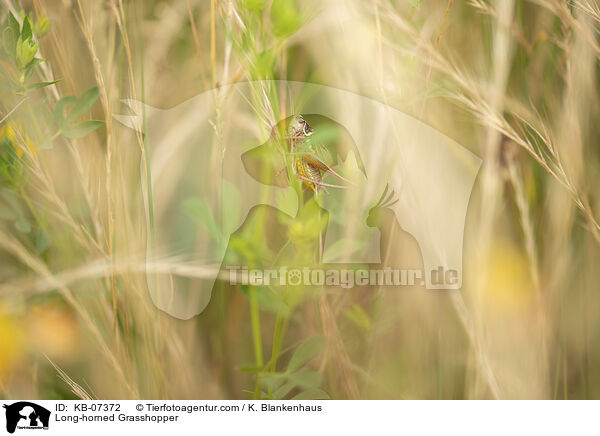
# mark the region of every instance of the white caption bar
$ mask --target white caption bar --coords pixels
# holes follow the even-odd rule
[[[334,434],[411,434],[478,435],[585,434],[598,431],[595,417],[599,404],[594,401],[348,401],[154,401],[46,401],[6,400],[0,402],[4,407],[0,414],[0,434],[41,435],[35,430],[43,430],[42,435],[79,435],[182,434],[275,434],[279,435]]]

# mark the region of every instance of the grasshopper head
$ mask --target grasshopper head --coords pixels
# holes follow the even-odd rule
[[[288,134],[293,137],[302,138],[308,136],[312,134],[314,130],[302,116],[303,115],[296,115],[292,120],[288,129]]]

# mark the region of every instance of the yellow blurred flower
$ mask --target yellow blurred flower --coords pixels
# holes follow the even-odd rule
[[[497,242],[492,248],[489,258],[489,262],[487,266],[487,277],[486,290],[491,304],[497,305],[504,309],[517,309],[525,307],[530,303],[534,293],[533,286],[529,269],[529,261],[522,251],[513,245],[506,242]]]
[[[22,332],[15,320],[3,314],[0,308],[0,382],[6,380],[11,374],[21,359],[23,352]]]
[[[46,354],[49,358],[62,361],[74,359],[79,343],[79,327],[77,319],[73,312],[59,305],[53,304],[47,304],[42,306],[37,306],[32,309],[27,318],[27,332],[30,343],[34,351]]]
[[[15,131],[13,127],[7,123],[0,128],[0,142],[4,139],[8,139],[12,144],[16,151],[18,156],[21,157],[23,154],[23,150],[17,144],[17,136]],[[29,151],[34,155],[37,153],[37,147],[35,143],[27,134],[22,134],[25,141],[25,145]],[[20,128],[20,123],[17,122],[16,125],[17,129],[21,132],[23,132],[23,128]]]
[[[6,124],[0,128],[0,140],[7,139],[14,143],[15,141],[15,133],[13,129],[9,124]]]

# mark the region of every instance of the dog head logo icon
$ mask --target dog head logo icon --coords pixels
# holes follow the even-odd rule
[[[8,405],[4,405],[6,418],[6,429],[10,434],[14,433],[16,429],[48,429],[51,412],[43,407],[31,402],[22,401]]]

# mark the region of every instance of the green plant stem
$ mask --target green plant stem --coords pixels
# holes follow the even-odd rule
[[[257,287],[250,287],[249,290],[251,323],[252,327],[255,361],[257,367],[263,367],[262,341],[261,336],[260,317],[257,292]],[[254,395],[254,399],[260,399],[261,387],[259,379],[257,378]]]
[[[270,364],[272,373],[276,370],[276,362],[278,357],[279,351],[280,336],[282,327],[282,318],[280,314],[278,314],[275,323],[274,329],[273,340],[272,339],[273,344],[271,357]]]
[[[272,353],[270,361],[270,372],[276,372],[277,362],[280,355],[283,344],[284,339],[286,334],[289,323],[289,317],[278,314],[276,320],[274,329]]]
[[[268,363],[267,371],[272,373],[276,372],[277,362],[279,355],[281,347],[281,336],[282,326],[283,320],[280,314],[278,314],[275,323],[272,343],[272,347],[271,358]],[[272,395],[272,389],[270,387],[267,394]]]
[[[142,104],[143,141],[143,145],[146,182],[146,189],[147,201],[150,236],[151,252],[152,259],[154,259],[155,251],[155,222],[153,200],[151,165],[149,143],[147,124],[146,105]],[[141,94],[143,100],[145,96],[145,81],[144,70],[142,67],[140,76],[141,88]],[[142,38],[139,38],[140,48],[140,64],[143,64],[143,58],[144,48]],[[139,24],[136,15],[136,37],[140,33],[139,28]]]

